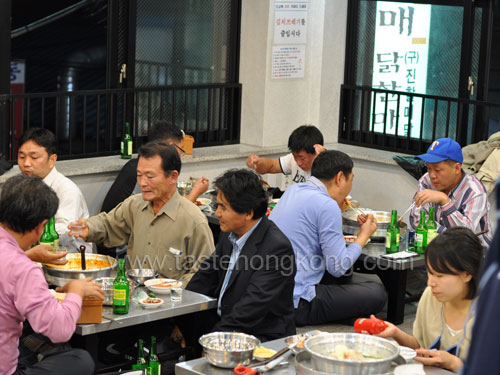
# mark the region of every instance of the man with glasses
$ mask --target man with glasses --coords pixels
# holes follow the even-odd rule
[[[175,279],[188,280],[198,269],[200,264],[209,257],[214,249],[213,237],[206,218],[199,208],[180,195],[177,190],[177,181],[181,168],[180,157],[175,147],[159,141],[152,141],[140,147],[136,176],[142,194],[132,195],[108,213],[102,213],[87,220],[83,219],[78,220],[83,224],[83,231],[78,234],[70,232],[70,234],[103,244],[108,247],[118,246],[128,243],[127,255],[133,268],[157,268],[163,276]]]
[[[109,212],[121,202],[131,195],[142,192],[137,184],[137,169],[138,159],[131,159],[123,166],[114,182],[110,188],[103,202],[101,209],[102,212]],[[183,139],[185,135],[183,131],[176,126],[166,121],[158,121],[153,124],[148,133],[148,140],[153,141],[153,140],[162,141],[175,147],[180,156],[185,153],[183,146]],[[190,193],[186,198],[191,202],[195,202],[197,198],[207,190],[209,186],[209,180],[204,177],[200,177],[195,183]]]

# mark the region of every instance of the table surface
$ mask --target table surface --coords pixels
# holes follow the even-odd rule
[[[410,253],[416,255],[405,259],[394,260],[383,257],[386,253],[385,247],[385,243],[367,243],[363,249],[358,261],[366,262],[366,264],[373,265],[380,269],[407,270],[426,265],[424,255],[415,253]],[[405,251],[405,247],[402,243],[399,251]],[[368,270],[371,267],[367,267]]]
[[[213,298],[187,290],[184,290],[181,302],[171,302],[170,295],[158,294],[157,297],[164,299],[164,304],[154,309],[145,309],[131,301],[128,314],[120,315],[112,314],[112,306],[103,306],[103,319],[102,323],[94,324],[77,324],[75,333],[82,336],[103,332],[149,322],[178,316],[209,309],[216,308],[217,304],[217,300]],[[117,321],[116,322],[105,318],[107,316]]]
[[[175,371],[175,375],[233,375],[233,369],[228,369],[220,368],[210,365],[205,358],[201,358],[176,364]],[[294,362],[294,357],[289,357],[286,365],[275,367],[270,373],[273,375],[287,375],[296,374]],[[263,346],[273,349],[277,351],[283,348],[285,345],[284,339],[279,339],[267,342]],[[442,375],[451,374],[449,371],[435,367],[425,366],[425,373],[429,375]]]

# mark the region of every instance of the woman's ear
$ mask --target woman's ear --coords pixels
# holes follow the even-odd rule
[[[463,281],[466,282],[470,282],[472,278],[472,275],[467,272],[462,272],[461,275]]]

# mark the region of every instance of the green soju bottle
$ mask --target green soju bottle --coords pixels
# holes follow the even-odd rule
[[[431,242],[437,235],[437,225],[435,219],[435,214],[434,207],[431,206],[429,209],[429,214],[428,219],[426,223],[427,233],[427,244]]]
[[[113,314],[127,314],[129,310],[129,283],[125,275],[125,264],[124,259],[118,259],[118,269],[117,276],[113,283]]]
[[[415,234],[415,241],[414,241],[416,253],[423,254],[425,250],[427,243],[427,229],[425,223],[425,211],[422,209],[420,212],[420,218],[418,226],[416,227]]]
[[[151,369],[151,375],[161,375],[161,364],[157,355],[156,348],[156,337],[152,335],[151,340],[151,344],[149,360],[149,366]]]
[[[132,151],[133,145],[132,138],[130,132],[130,127],[128,122],[125,123],[125,128],[123,137],[121,141],[121,158],[124,159],[130,159],[132,155]]]
[[[55,219],[56,218],[52,217],[49,222],[50,224],[50,234],[52,235],[53,241],[53,247],[55,250],[59,250],[59,236],[55,228]]]
[[[43,244],[48,245],[52,247],[54,246],[53,238],[50,231],[50,221],[46,221],[48,222],[45,224],[44,230],[40,238],[40,244]]]
[[[399,251],[400,239],[400,229],[397,220],[397,211],[392,209],[391,218],[391,223],[387,229],[386,236],[386,253],[395,253]]]
[[[136,363],[132,365],[132,369],[146,369],[146,374],[150,374],[150,370],[145,356],[144,353],[144,349],[143,340],[139,338],[138,343],[138,355]]]

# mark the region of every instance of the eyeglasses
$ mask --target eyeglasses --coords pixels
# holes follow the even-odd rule
[[[186,151],[182,148],[176,144],[175,143],[171,144],[174,146],[183,153],[186,153]]]

